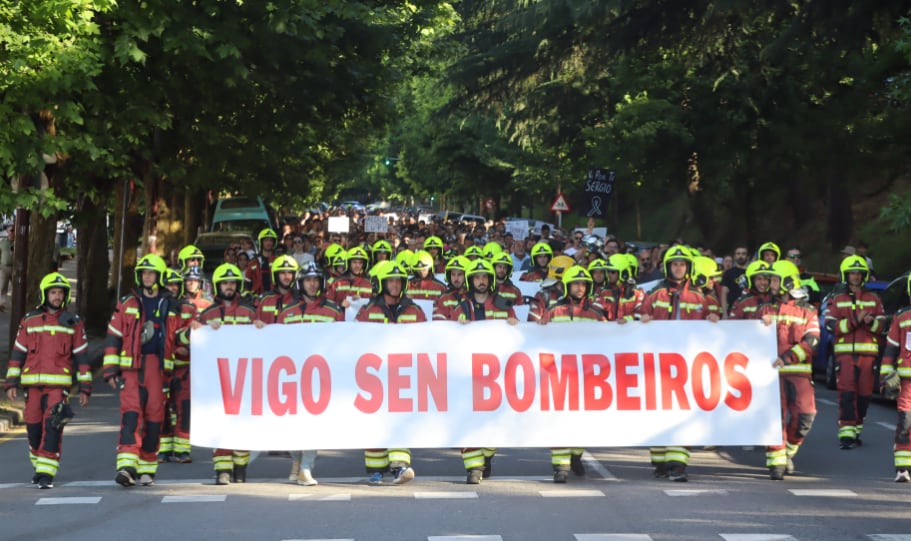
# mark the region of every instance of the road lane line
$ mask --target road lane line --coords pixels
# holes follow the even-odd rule
[[[866,537],[870,538],[873,541],[911,541],[911,534],[868,534]]]
[[[876,422],[876,424],[887,429],[888,430],[894,432],[897,426],[893,423],[881,422]]]
[[[477,492],[461,491],[427,491],[423,492],[415,492],[414,495],[415,499],[477,499],[478,496]]]
[[[674,497],[683,497],[709,495],[727,495],[728,491],[724,489],[668,489],[664,491],[666,495]]]
[[[727,541],[797,541],[795,537],[785,534],[768,534],[763,533],[759,534],[720,534],[718,535]]]
[[[351,493],[343,493],[341,494],[322,495],[316,494],[290,494],[288,500],[291,501],[340,501],[351,502]]]
[[[185,496],[166,496],[162,498],[161,503],[205,503],[224,502],[226,499],[226,495],[189,495]]]
[[[575,541],[652,541],[651,535],[643,534],[638,534],[621,533],[617,534],[574,534]]]
[[[586,467],[592,469],[600,475],[603,479],[613,481],[619,481],[616,477],[592,455],[587,450],[583,452],[582,458]]]
[[[836,497],[857,497],[856,493],[850,490],[844,489],[790,489],[789,491],[796,496]]]
[[[831,406],[837,406],[838,404],[837,402],[830,400],[822,398],[816,398],[816,402]]]
[[[97,504],[101,501],[102,497],[66,497],[40,498],[35,505],[58,505],[81,504]]]
[[[567,489],[563,490],[555,490],[539,491],[540,495],[545,498],[578,498],[583,497],[587,498],[592,497],[604,497],[605,495],[602,491],[598,490],[572,489]]]
[[[428,541],[502,541],[502,537],[499,535],[453,535],[449,536],[428,536]]]

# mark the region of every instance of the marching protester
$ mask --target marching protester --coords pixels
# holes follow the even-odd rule
[[[911,306],[907,306],[898,311],[895,315],[888,333],[881,369],[881,385],[886,396],[897,400],[897,411],[898,419],[895,430],[893,457],[896,474],[894,482],[911,483],[911,331]],[[911,274],[909,274],[906,284],[906,291],[911,298]]]
[[[31,481],[40,489],[51,489],[59,468],[64,427],[74,415],[69,404],[69,394],[74,384],[72,368],[76,368],[76,379],[80,406],[87,406],[92,390],[92,374],[87,353],[87,342],[83,321],[75,314],[66,310],[70,300],[70,283],[64,276],[55,272],[42,277],[39,287],[39,306],[22,318],[10,356],[5,385],[6,397],[15,401],[19,387],[25,390],[25,420],[31,465],[34,473]]]

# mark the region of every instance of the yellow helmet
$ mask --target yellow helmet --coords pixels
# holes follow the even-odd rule
[[[257,239],[261,246],[262,241],[267,238],[270,238],[277,243],[278,239],[277,233],[273,229],[269,228],[263,228],[259,233]]]
[[[53,272],[44,276],[40,282],[39,289],[39,296],[40,304],[43,305],[47,302],[47,290],[54,288],[60,288],[64,289],[64,299],[62,305],[63,308],[69,304],[71,297],[71,287],[68,279],[58,272]]]
[[[146,270],[158,273],[158,277],[156,281],[158,285],[163,287],[165,284],[165,274],[167,270],[167,266],[164,260],[156,254],[147,254],[138,261],[134,270],[134,278],[138,287],[142,287],[141,273]]]
[[[776,261],[781,259],[781,251],[777,244],[773,242],[766,242],[759,247],[757,251],[757,255],[759,259],[762,259],[762,253],[765,251],[770,251],[774,252],[776,257]]]
[[[870,272],[865,258],[857,255],[850,255],[843,259],[840,265],[840,272],[842,281],[847,283],[847,272],[860,272],[863,276],[861,284],[864,284],[868,280]]]
[[[434,269],[434,263],[432,255],[425,250],[419,250],[414,253],[412,258],[410,268],[412,272],[416,272],[426,270],[430,273],[432,273]]]
[[[363,270],[367,269],[369,265],[370,259],[369,255],[366,249],[360,246],[356,246],[349,249],[346,253],[346,262],[350,271],[350,261],[355,260],[363,260]]]
[[[423,246],[423,250],[428,250],[432,248],[437,248],[442,252],[444,246],[441,238],[437,236],[430,236],[425,239]]]
[[[413,251],[409,249],[405,249],[396,254],[395,261],[399,266],[406,274],[410,273],[411,268],[411,264],[413,260],[415,255]]]
[[[693,264],[691,254],[689,250],[686,246],[678,245],[669,247],[663,256],[663,264],[665,276],[669,277],[672,276],[670,270],[670,263],[673,261],[684,261],[687,266],[687,277],[691,274]]]
[[[489,261],[491,261],[498,254],[503,252],[502,246],[498,243],[494,241],[489,241],[491,242],[486,243],[482,250],[483,257]]]
[[[199,248],[194,245],[190,244],[181,249],[178,254],[178,263],[181,271],[186,270],[187,266],[187,261],[190,259],[200,259],[200,267],[203,266],[205,259],[203,252]]]
[[[383,261],[374,266],[373,272],[373,276],[371,280],[374,295],[378,295],[386,292],[386,287],[385,282],[390,279],[395,279],[397,278],[402,280],[402,287],[398,297],[400,299],[404,296],[407,288],[407,273],[398,263],[391,261]]]
[[[490,261],[495,271],[496,269],[495,265],[500,264],[505,265],[507,268],[506,274],[504,279],[507,280],[511,278],[513,271],[513,267],[514,267],[512,258],[509,253],[502,251],[494,255]]]
[[[273,285],[278,283],[278,279],[277,276],[279,272],[290,272],[296,275],[297,272],[300,268],[299,264],[295,258],[285,254],[275,258],[270,267]]]
[[[619,272],[618,283],[625,283],[629,281],[631,275],[629,267],[629,263],[625,255],[617,253],[618,254],[612,254],[608,259],[608,271]]]
[[[593,280],[588,270],[584,267],[580,265],[573,265],[563,272],[561,280],[563,285],[564,296],[568,296],[570,290],[569,286],[571,283],[581,281],[586,283],[586,291],[584,296],[588,296],[592,293],[593,287]],[[558,256],[557,260],[562,256]]]
[[[472,245],[467,248],[464,253],[463,256],[470,259],[475,258],[483,258],[484,255],[480,247],[476,245]]]
[[[178,284],[178,292],[177,296],[180,297],[184,294],[184,278],[181,273],[175,270],[169,268],[166,272],[166,276],[165,281],[166,284]],[[194,271],[198,272],[194,266]]]
[[[238,293],[243,293],[245,283],[243,274],[237,266],[229,263],[223,263],[214,270],[212,276],[212,281],[217,294],[220,282],[233,281],[238,282]]]
[[[753,289],[753,278],[758,275],[762,275],[771,276],[774,272],[772,266],[768,263],[760,260],[756,260],[748,264],[744,274],[745,274],[747,287],[749,289]]]
[[[532,258],[532,263],[536,265],[536,262],[534,261],[538,256],[545,255],[549,257],[548,261],[548,265],[554,257],[553,251],[551,247],[548,243],[544,242],[538,242],[533,246],[530,254]]]
[[[715,279],[722,274],[717,263],[714,259],[704,256],[700,256],[695,259],[693,271],[693,284],[697,287],[706,287],[711,279]]]
[[[575,262],[573,258],[565,255],[561,255],[554,258],[549,262],[547,278],[560,280],[566,270],[575,265]]]
[[[383,253],[388,254],[388,258],[392,258],[392,248],[391,244],[387,241],[382,239],[376,241],[371,248],[372,255],[375,261],[378,254]]]
[[[486,274],[490,275],[490,279],[488,291],[492,293],[496,288],[496,274],[491,263],[487,260],[483,258],[478,259],[470,262],[469,266],[466,272],[466,283],[469,289],[471,289],[471,280],[474,275],[481,274]]]
[[[610,268],[608,262],[601,258],[596,258],[589,263],[587,270],[591,273],[594,271],[602,271],[607,272]]]
[[[801,284],[800,279],[800,272],[797,266],[787,260],[779,260],[772,264],[773,274],[779,276],[781,280],[781,289],[786,292],[799,288]]]
[[[451,287],[452,286],[451,273],[454,270],[459,270],[465,273],[472,262],[463,256],[456,256],[447,262],[444,273],[447,284]]]
[[[630,274],[632,278],[637,278],[639,273],[639,262],[638,257],[634,254],[630,253],[626,253],[625,256],[627,260]]]

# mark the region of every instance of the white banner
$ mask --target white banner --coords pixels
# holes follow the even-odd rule
[[[216,332],[206,327],[192,333],[192,444],[200,446],[255,450],[340,449],[404,447],[445,448],[473,446],[501,447],[699,445],[764,445],[781,443],[778,372],[770,366],[777,353],[774,329],[756,321],[631,323],[521,324],[512,327],[503,321],[463,323],[444,322],[404,325],[352,323],[252,326],[224,326]]]
[[[505,223],[505,232],[511,234],[512,234],[514,240],[524,240],[528,237],[529,231],[528,220],[510,220]]]
[[[328,232],[349,233],[349,218],[346,216],[333,216],[329,217],[328,226]]]
[[[387,233],[389,225],[386,216],[365,216],[365,232],[370,233]]]

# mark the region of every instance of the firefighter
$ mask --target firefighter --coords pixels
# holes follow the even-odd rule
[[[894,447],[894,464],[896,472],[895,482],[911,483],[911,307],[906,307],[895,313],[888,333],[881,366],[881,378],[884,396],[888,394],[897,399],[897,411],[898,419],[895,430]],[[911,298],[911,274],[909,274],[907,285],[908,294]]]
[[[553,322],[606,321],[606,317],[600,306],[592,300],[591,295],[593,282],[591,275],[583,266],[575,265],[562,272],[562,281],[564,294],[558,302],[547,310],[540,323],[545,324]],[[555,483],[567,483],[569,471],[581,477],[585,475],[585,469],[581,459],[585,449],[579,448],[561,447],[551,449],[551,457],[554,474],[553,479]]]
[[[628,283],[631,276],[627,258],[622,254],[612,254],[602,266],[606,275],[605,286],[594,298],[605,314],[606,321],[615,321],[621,325],[633,320],[641,304],[639,297],[641,290]]]
[[[342,259],[343,267],[340,271],[337,267],[338,261],[337,257],[340,253],[344,254],[345,250],[342,246],[336,243],[331,243],[323,252],[321,262],[321,267],[327,270],[326,287],[330,286],[333,281],[347,270],[347,268],[344,264],[344,259]]]
[[[457,309],[452,312],[452,320],[463,322],[486,320],[505,320],[513,326],[518,323],[511,301],[499,295],[496,274],[491,264],[485,258],[470,262],[466,275],[468,293]],[[496,452],[495,448],[486,447],[484,448],[462,448],[461,453],[464,466],[467,472],[466,484],[479,484],[482,480],[490,477],[492,469],[492,460]]]
[[[466,291],[466,281],[465,272],[469,266],[470,261],[463,256],[455,256],[448,261],[444,274],[448,288],[447,292],[438,298],[434,303],[433,316],[433,320],[449,320],[453,319],[452,312],[457,309],[465,297]]]
[[[204,286],[205,281],[201,267],[191,266],[182,272],[183,288],[183,293],[182,298],[195,306],[199,312],[211,305],[212,301],[211,295],[205,291]]]
[[[40,489],[51,489],[59,467],[64,426],[73,416],[68,396],[73,386],[72,368],[76,369],[80,406],[87,406],[92,390],[92,374],[87,352],[87,343],[84,324],[78,316],[66,310],[70,300],[70,283],[63,275],[55,272],[42,277],[39,287],[39,307],[25,315],[20,323],[10,357],[5,386],[6,396],[11,401],[16,399],[19,386],[25,390],[25,419],[29,449],[29,456],[33,470],[32,482]]]
[[[519,281],[542,281],[547,278],[549,265],[554,258],[554,254],[550,245],[545,242],[538,242],[533,246],[530,254],[532,259],[532,268],[526,272],[520,277]]]
[[[845,258],[840,265],[842,288],[829,299],[824,317],[824,325],[832,333],[839,407],[838,430],[839,445],[842,450],[848,450],[862,443],[860,438],[866,413],[872,397],[874,381],[874,363],[879,352],[879,340],[885,328],[884,322],[885,314],[878,294],[863,288],[871,274],[864,257],[852,255]]]
[[[261,250],[249,261],[246,271],[246,278],[251,282],[251,291],[253,295],[260,295],[265,292],[271,290],[273,286],[271,282],[271,265],[276,257],[275,248],[278,242],[278,237],[276,232],[270,228],[265,228],[259,232],[257,239]]]
[[[374,270],[374,275],[372,280],[374,296],[369,303],[360,309],[356,317],[357,321],[374,323],[397,324],[418,323],[427,321],[422,309],[404,295],[408,284],[406,271],[394,262],[382,262]],[[393,477],[392,484],[399,485],[411,481],[416,474],[411,467],[411,454],[409,449],[397,448],[393,449],[365,449],[365,461],[367,472],[371,474],[369,484],[382,484],[383,473],[391,471]]]
[[[483,258],[488,261],[492,261],[495,256],[503,252],[503,248],[498,242],[494,241],[488,241],[481,250]]]
[[[699,289],[705,297],[709,313],[718,315],[719,318],[723,318],[722,307],[720,299],[720,292],[718,288],[719,284],[717,280],[721,275],[721,271],[714,259],[703,256],[694,257],[693,274],[693,285]]]
[[[380,239],[373,243],[371,247],[371,262],[373,266],[378,262],[392,259],[393,253],[391,244],[387,240]]]
[[[772,264],[781,259],[781,251],[777,244],[773,242],[766,242],[759,247],[757,251],[757,259]]]
[[[772,273],[772,265],[764,261],[757,261],[749,263],[744,273],[747,288],[746,292],[742,295],[732,304],[729,319],[759,319],[758,313],[762,306],[774,301],[770,289],[770,280]]]
[[[432,273],[434,269],[434,262],[430,254],[423,250],[419,250],[414,255],[411,266],[413,277],[410,281],[407,287],[408,297],[414,300],[428,300],[435,301],[441,297],[447,290],[447,285],[436,279]]]
[[[601,295],[602,291],[610,288],[611,284],[609,284],[607,280],[608,262],[604,259],[599,257],[594,259],[588,264],[587,269],[592,277],[593,281],[593,289],[592,296],[597,299]]]
[[[183,247],[178,253],[178,270],[182,273],[191,267],[203,268],[205,257],[202,251],[194,245],[190,244]]]
[[[476,245],[472,245],[466,248],[463,255],[471,261],[483,258],[483,252],[481,248]]]
[[[443,256],[444,245],[442,239],[437,236],[428,236],[423,243],[423,250],[430,254],[433,262],[433,274],[442,274],[445,272],[446,260]]]
[[[299,293],[299,300],[296,304],[286,307],[279,316],[278,322],[282,324],[321,323],[344,321],[344,311],[337,305],[325,296],[325,280],[323,272],[311,261],[297,273],[297,289]],[[317,480],[313,478],[312,472],[318,452],[314,450],[291,451],[292,461],[291,469],[288,480],[303,486],[314,486],[318,484]]]
[[[509,253],[502,251],[494,255],[490,261],[496,274],[497,288],[497,293],[512,303],[513,306],[524,305],[525,303],[521,290],[511,281],[513,270],[513,260]]]
[[[196,330],[207,324],[214,330],[220,329],[222,325],[233,325],[252,324],[257,317],[256,310],[242,299],[243,283],[243,276],[239,268],[232,264],[224,263],[214,270],[212,279],[216,294],[215,302],[201,313],[198,320],[190,323],[190,330]],[[224,449],[214,449],[213,454],[213,462],[217,485],[227,485],[232,482],[245,484],[247,466],[251,457],[248,451]]]
[[[561,281],[564,271],[575,264],[572,258],[564,255],[560,255],[550,260],[546,277],[541,283],[541,289],[530,301],[530,308],[527,321],[534,322],[540,322],[545,315],[547,310],[561,299],[564,296],[563,285]]]
[[[176,399],[176,389],[180,384],[174,385],[177,379],[178,362],[186,362],[189,358],[178,354],[179,346],[175,349],[174,362],[174,372],[167,386],[169,390],[166,396],[165,411],[161,429],[158,456],[158,463],[169,462],[174,458],[175,427],[178,422],[179,404]],[[195,317],[197,311],[193,305],[183,299],[184,279],[177,270],[166,269],[165,286],[177,303],[177,308],[181,321],[181,327],[188,325],[190,318]],[[198,273],[198,267],[194,266],[188,268]]]
[[[351,299],[366,299],[371,296],[372,286],[366,273],[369,262],[369,257],[366,250],[358,245],[346,251],[347,272],[336,279],[328,289],[326,296],[344,310],[351,305]]]
[[[259,328],[267,324],[277,323],[279,314],[283,311],[286,306],[290,306],[296,302],[296,294],[294,290],[296,275],[300,267],[296,259],[289,255],[280,255],[274,259],[271,265],[270,281],[273,285],[271,290],[261,294],[256,301],[256,316],[254,323]]]
[[[177,303],[165,288],[167,266],[163,259],[155,254],[147,254],[138,261],[134,272],[137,288],[119,300],[112,316],[104,344],[104,379],[115,389],[119,389],[121,424],[117,453],[115,481],[123,487],[132,487],[138,482],[144,486],[153,485],[158,465],[159,440],[165,410],[166,388],[173,370],[175,337],[180,325]]]
[[[664,280],[646,296],[642,304],[640,320],[644,323],[654,320],[707,320],[715,322],[719,320],[718,314],[709,313],[705,297],[690,281],[693,266],[691,253],[685,246],[675,245],[666,250],[663,260]],[[667,477],[670,481],[681,482],[688,482],[687,468],[690,455],[689,449],[681,446],[650,447],[651,462],[655,466],[654,475],[658,478]]]
[[[775,324],[778,344],[778,356],[772,363],[779,373],[783,435],[781,444],[766,448],[766,462],[771,480],[781,480],[795,471],[793,459],[811,428],[816,414],[815,399],[812,378],[812,359],[819,340],[820,331],[817,313],[807,301],[807,293],[800,285],[799,270],[791,261],[783,260],[772,264],[771,291],[777,297],[776,302],[764,305],[759,312],[760,318],[768,325]]]

